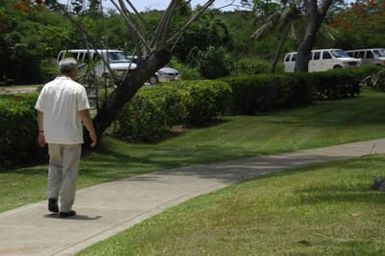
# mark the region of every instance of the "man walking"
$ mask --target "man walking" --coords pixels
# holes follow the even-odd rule
[[[38,137],[38,143],[41,148],[48,144],[49,157],[48,182],[48,208],[50,212],[59,213],[59,217],[68,217],[75,216],[76,212],[72,208],[74,201],[81,154],[81,145],[83,142],[83,129],[82,124],[88,129],[92,148],[97,144],[97,139],[94,127],[89,112],[89,104],[85,88],[80,84],[74,81],[77,76],[76,60],[72,58],[65,58],[59,64],[60,76],[45,85],[40,94],[35,106],[38,112],[37,116],[39,132]],[[58,205],[59,195],[60,197],[60,211]]]

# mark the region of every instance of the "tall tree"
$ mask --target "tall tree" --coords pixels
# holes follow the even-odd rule
[[[308,63],[311,55],[311,51],[315,42],[318,31],[329,8],[334,0],[322,0],[319,2],[316,0],[304,0],[307,16],[307,24],[304,36],[297,50],[298,51],[295,67],[295,72],[308,72]]]
[[[136,46],[136,50],[140,60],[136,69],[132,72],[128,74],[122,79],[113,79],[117,87],[107,98],[102,105],[94,119],[94,123],[99,138],[103,133],[111,124],[120,110],[136,93],[142,86],[157,70],[165,65],[170,61],[172,54],[172,50],[179,39],[193,22],[202,16],[216,0],[207,0],[204,5],[195,12],[185,22],[175,29],[171,29],[171,23],[174,16],[178,11],[192,1],[176,0],[171,0],[168,7],[163,13],[155,28],[148,26],[147,22],[143,19],[142,14],[138,12],[131,0],[111,0],[112,3],[123,17],[129,32],[130,37]],[[86,39],[88,38],[87,31],[79,24],[75,23]],[[73,17],[67,13],[67,17],[73,21]],[[92,47],[91,43],[88,39],[87,46]]]

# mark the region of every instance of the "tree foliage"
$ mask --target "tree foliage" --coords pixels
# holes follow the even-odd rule
[[[341,34],[337,41],[337,46],[346,49],[380,47],[384,47],[384,38],[385,28],[380,24],[385,24],[385,1],[366,0],[354,3],[349,7],[337,13],[331,21],[329,25],[338,30]]]
[[[14,80],[18,83],[35,83],[42,80],[42,74],[39,69],[42,61],[46,56],[54,56],[63,46],[72,44],[74,30],[64,18],[56,14],[49,11],[39,4],[27,1],[19,1],[11,0],[7,2],[0,4],[0,29],[1,33],[0,42],[0,79],[8,78]],[[54,25],[59,23],[60,26]]]

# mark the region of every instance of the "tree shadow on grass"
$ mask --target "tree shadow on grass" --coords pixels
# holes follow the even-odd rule
[[[251,155],[256,155],[253,151],[247,152],[243,150],[242,153],[235,154],[240,150],[236,148],[220,147],[212,145],[214,146],[201,147],[199,150],[190,149],[186,151],[179,149],[181,148],[164,147],[157,150],[150,150],[141,156],[134,156],[134,154],[126,153],[120,153],[110,149],[105,148],[100,150],[97,155],[88,158],[83,165],[82,175],[90,177],[104,178],[110,180],[118,179],[149,172],[157,170],[168,170],[174,168],[183,167],[205,163],[211,163],[226,160],[230,158],[243,157],[248,154]],[[220,156],[213,155],[213,152],[221,152]]]

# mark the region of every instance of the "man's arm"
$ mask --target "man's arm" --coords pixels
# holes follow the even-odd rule
[[[97,138],[94,126],[88,109],[83,110],[79,111],[80,118],[83,124],[86,128],[88,130],[91,141],[91,147],[92,147],[96,146],[97,142]]]
[[[43,148],[46,144],[44,133],[44,121],[43,123],[44,117],[44,113],[40,111],[37,112],[38,131],[38,137],[37,141],[39,146]]]

